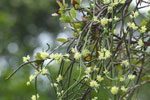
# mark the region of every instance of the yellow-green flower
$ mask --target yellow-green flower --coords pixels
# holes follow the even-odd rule
[[[44,75],[47,73],[47,69],[45,68],[44,67],[41,71],[41,74]]]
[[[144,44],[142,40],[140,39],[138,42],[138,43],[140,46],[144,46]]]
[[[29,80],[30,82],[35,79],[36,76],[34,75],[30,75]]]
[[[26,63],[30,60],[30,56],[28,54],[27,57],[23,57],[23,62]]]
[[[104,0],[103,3],[105,4],[109,4],[110,2],[110,0]]]
[[[122,82],[126,79],[123,77],[122,77],[120,78],[120,82]]]
[[[136,76],[132,74],[129,74],[128,77],[128,79],[132,80],[135,79]]]
[[[95,22],[100,22],[95,15],[93,18],[94,23]]]
[[[43,60],[47,59],[48,55],[48,53],[47,52],[43,52],[42,51],[41,56]]]
[[[125,88],[125,86],[122,86],[121,89],[123,92],[127,92],[128,88]]]
[[[138,30],[142,33],[146,32],[147,29],[146,26],[142,26],[140,30]]]
[[[119,88],[115,86],[114,85],[111,89],[111,93],[115,95],[116,94],[118,93]]]
[[[102,78],[101,75],[98,75],[97,77],[97,81],[100,82],[104,80],[103,76]]]
[[[123,4],[125,3],[125,0],[121,0],[120,3]]]
[[[99,84],[94,80],[93,79],[90,83],[90,86],[94,88],[98,88],[99,86]]]
[[[63,81],[63,77],[60,75],[59,75],[56,80],[57,80],[58,84],[62,79]]]
[[[82,56],[81,55],[79,52],[75,52],[74,57],[76,60],[80,60],[78,59]]]
[[[101,25],[104,26],[107,24],[108,24],[108,19],[107,18],[103,18],[102,20],[101,18]]]
[[[36,95],[32,95],[31,99],[34,100],[36,100]],[[39,95],[37,93],[37,98],[39,98]]]
[[[90,51],[88,49],[84,49],[82,52],[82,54],[84,57],[88,56],[89,53],[90,55]]]
[[[114,18],[115,21],[118,21],[119,19],[116,15]]]
[[[129,64],[128,60],[123,60],[122,63],[123,64],[126,66],[129,66]]]

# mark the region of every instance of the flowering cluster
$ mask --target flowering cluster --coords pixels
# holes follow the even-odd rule
[[[140,15],[139,14],[137,11],[132,13],[134,14],[129,16],[131,17],[129,18],[136,18]]]
[[[150,18],[141,22],[141,25],[134,20],[139,18],[140,12],[138,12],[138,5],[135,7],[133,11],[129,10],[130,6],[132,0],[104,0],[100,1],[90,0],[88,9],[81,0],[71,0],[71,7],[63,0],[56,0],[60,8],[54,15],[60,16],[60,20],[64,23],[69,23],[68,28],[64,27],[65,30],[71,29],[74,34],[72,38],[64,39],[58,39],[56,40],[63,43],[55,48],[51,53],[43,52],[38,52],[35,56],[35,61],[30,61],[30,56],[24,57],[23,58],[24,65],[30,63],[35,70],[35,73],[29,77],[27,84],[28,86],[34,80],[40,75],[46,75],[50,77],[51,85],[54,89],[54,91],[57,96],[59,100],[75,100],[80,98],[82,100],[86,100],[91,93],[90,98],[93,100],[103,99],[99,94],[103,93],[107,93],[108,97],[106,97],[106,100],[110,98],[114,100],[122,100],[127,98],[125,97],[132,97],[134,91],[137,87],[146,83],[147,82],[141,83],[144,78],[148,79],[146,75],[148,75],[145,70],[147,65],[143,63],[148,60],[149,52],[148,46],[150,46],[149,37],[149,29],[148,27]],[[48,70],[47,68],[52,61],[56,61],[57,65],[59,65],[58,70],[58,76],[49,74]],[[66,53],[55,53],[57,49],[60,49],[65,43],[68,48],[62,51]],[[35,99],[40,97],[36,94],[31,97],[32,100],[37,100]],[[49,59],[49,63],[46,65],[43,64],[45,60]],[[82,17],[78,18],[78,13],[80,13]],[[55,76],[56,78],[54,79],[50,76]],[[143,2],[139,0],[138,4]]]
[[[127,25],[128,27],[134,29],[132,30],[137,30],[139,28],[135,25],[136,24],[132,22],[128,22]]]
[[[99,54],[99,59],[101,60],[105,59],[104,60],[111,57],[111,55],[112,55],[110,51],[104,48],[102,49],[98,52]]]
[[[27,57],[23,57],[23,62],[26,63],[30,60],[30,56],[28,54]]]
[[[128,60],[123,60],[122,63],[123,65],[128,66],[129,66],[129,64]]]
[[[100,85],[94,80],[93,79],[90,83],[90,86],[94,88],[98,88]]]
[[[37,71],[36,69],[35,71],[35,75],[30,75],[29,80],[27,83],[27,85],[31,85],[30,84],[37,76],[41,74],[42,75],[46,75],[47,73],[47,69],[46,68],[42,68],[44,69]]]
[[[36,95],[32,95],[31,99],[34,100],[37,100],[39,98],[39,94],[37,94],[37,99],[36,99]]]
[[[50,55],[50,59],[55,60],[56,60],[57,63],[60,63],[63,57],[64,56],[60,53],[55,53],[57,54],[52,54]]]
[[[111,89],[111,93],[115,95],[116,94],[118,93],[119,87],[115,86],[114,85]]]

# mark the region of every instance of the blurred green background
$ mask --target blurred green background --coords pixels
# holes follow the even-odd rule
[[[34,94],[34,85],[27,86],[26,83],[28,80],[30,74],[33,73],[30,67],[26,66],[25,68],[21,70],[9,80],[6,81],[5,78],[16,68],[22,63],[22,57],[28,55],[32,55],[37,51],[41,51],[42,48],[47,48],[46,45],[47,42],[52,43],[56,46],[58,44],[54,42],[60,30],[60,28],[59,21],[57,17],[52,17],[51,14],[55,12],[58,8],[58,7],[55,0],[0,0],[0,100],[30,100],[32,95]],[[50,85],[50,84],[47,80],[39,79],[39,84],[40,86],[38,90],[40,90],[39,92],[41,100],[55,100],[54,98],[53,91],[49,89]]]
[[[26,66],[10,79],[9,80],[5,80],[6,77],[16,68],[22,63],[22,57],[28,55],[33,55],[38,51],[42,51],[42,48],[45,49],[47,48],[46,43],[53,44],[51,48],[55,47],[59,43],[55,42],[55,39],[61,36],[62,37],[66,37],[68,36],[67,31],[65,34],[61,33],[62,31],[61,25],[62,26],[63,26],[59,21],[58,17],[52,17],[51,14],[55,12],[58,8],[57,4],[56,4],[55,0],[0,0],[0,100],[30,100],[32,95],[34,94],[34,86],[33,82],[30,86],[25,85],[28,80],[29,76],[33,72],[29,66]],[[40,95],[40,100],[56,100],[56,95],[55,97],[54,91],[50,86],[50,82],[48,81],[46,77],[41,77],[39,78],[38,87],[38,91]],[[141,87],[138,95],[136,100],[149,100],[150,94],[149,89],[146,89],[150,87],[150,86],[146,85],[142,87]],[[55,77],[56,75],[57,70],[56,65],[51,65],[50,67],[50,71],[52,76]],[[57,34],[60,32],[61,34]],[[34,59],[34,57],[31,58]]]

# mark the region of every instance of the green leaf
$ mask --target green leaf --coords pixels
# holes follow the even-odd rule
[[[81,29],[86,25],[82,22],[80,23],[76,23],[74,24],[77,29]]]
[[[39,52],[37,52],[35,57],[37,61],[38,60],[42,60],[41,55],[41,53]]]
[[[76,16],[76,12],[74,8],[73,7],[70,11],[70,13],[74,19]]]
[[[144,18],[141,23],[141,26],[145,26],[147,23],[147,22]]]
[[[61,7],[59,8],[63,8],[63,5],[62,0],[56,0],[57,4]]]
[[[72,20],[71,16],[65,15],[67,14],[62,14],[62,15],[59,20],[63,22],[64,23],[68,23],[72,21]]]
[[[68,40],[63,38],[59,38],[55,40],[62,43],[63,43],[67,41]]]

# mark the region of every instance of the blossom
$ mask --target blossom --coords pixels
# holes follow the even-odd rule
[[[128,79],[133,80],[136,76],[132,74],[129,74],[128,77]]]
[[[28,87],[29,84],[30,86],[30,81],[29,81],[26,83]]]
[[[41,74],[44,75],[47,73],[47,69],[45,68],[44,67],[41,71]]]
[[[135,18],[139,16],[139,13],[137,11],[132,13],[134,14],[129,16],[131,17],[129,18]]]
[[[111,54],[111,52],[107,50],[106,49],[105,54],[106,59],[109,58],[110,58]]]
[[[111,89],[111,93],[115,95],[116,94],[118,93],[119,88],[115,86],[114,85]]]
[[[104,0],[103,4],[104,3],[105,4],[109,4],[110,2],[110,0]]]
[[[108,19],[107,18],[103,18],[102,20],[101,18],[101,25],[104,26],[108,23]]]
[[[143,41],[140,39],[138,42],[139,45],[142,46],[144,45]]]
[[[59,85],[56,83],[54,83],[53,86],[56,87]]]
[[[57,63],[60,63],[63,57],[62,53],[55,53],[57,54],[52,54],[50,55],[50,59],[55,60],[56,60]]]
[[[105,69],[104,74],[109,74],[108,70],[106,70]]]
[[[114,0],[114,3],[113,1],[112,6],[114,6],[118,5],[119,1],[118,3],[118,0]]]
[[[134,17],[135,18],[139,16],[139,13],[137,11],[133,13]]]
[[[91,99],[93,100],[98,100],[98,97],[94,97],[94,98]]]
[[[62,53],[56,53],[55,55],[56,59],[55,57],[56,60],[62,59],[63,56]]]
[[[42,52],[41,54],[41,58],[44,60],[48,57],[48,53],[46,52]]]
[[[78,52],[77,51],[74,55],[74,57],[76,60],[80,60],[79,59],[81,56],[82,55]]]
[[[53,87],[57,87],[59,85],[56,83],[51,83],[52,88]]]
[[[90,67],[86,68],[86,71],[89,73],[93,72],[92,71],[92,69],[93,68]]]
[[[85,81],[88,81],[90,77],[89,75],[84,75],[83,77]]]
[[[127,24],[128,27],[134,29],[132,30],[137,30],[138,27],[134,24],[136,23],[131,22],[133,23],[129,22]]]
[[[120,3],[123,4],[125,3],[125,0],[121,0]]]
[[[59,75],[56,80],[57,80],[58,84],[62,79],[63,81],[63,77],[60,75]]]
[[[125,88],[125,86],[122,86],[121,89],[123,92],[127,92],[128,88]]]
[[[73,48],[70,50],[74,53],[75,53],[75,49]]]
[[[146,26],[142,26],[140,30],[138,30],[142,33],[146,32],[147,29]]]
[[[95,65],[93,69],[93,70],[98,71],[99,69],[99,67],[98,69]]]
[[[35,70],[35,75],[38,75],[40,72],[37,70]]]
[[[66,53],[64,56],[64,61],[69,62],[71,60],[69,58],[70,54]]]
[[[131,28],[132,26],[133,30],[137,30],[138,27],[133,23],[132,22]]]
[[[116,34],[117,32],[117,30],[115,28],[113,31],[113,34]]]
[[[56,95],[61,96],[61,93],[59,92],[56,93],[58,94]]]
[[[53,59],[51,60],[55,59],[55,54],[51,54],[50,57],[50,59]]]
[[[34,100],[36,100],[36,95],[32,95],[31,99]],[[39,95],[37,93],[37,98],[39,98]]]
[[[123,64],[126,66],[129,66],[129,64],[128,60],[123,60],[122,63]]]
[[[95,22],[100,22],[95,15],[93,18],[94,23]]]
[[[64,61],[69,62],[71,60],[69,59],[64,59]]]
[[[29,79],[30,83],[33,79],[35,79],[36,76],[34,75],[30,75]]]
[[[67,53],[63,56],[68,57],[71,55]]]
[[[129,22],[128,21],[127,26],[131,28],[132,24],[133,23]]]
[[[93,79],[90,83],[90,86],[96,88],[100,87],[99,86],[99,84],[94,80]]]
[[[89,55],[87,54],[90,54],[90,51],[88,49],[84,49],[82,52],[82,54],[84,57]]]
[[[121,77],[120,80],[120,82],[123,82],[125,80],[124,77]]]
[[[109,18],[108,21],[111,22],[112,22],[112,18]]]
[[[102,75],[98,75],[97,78],[98,82],[100,82],[105,79],[102,77],[100,76]]]
[[[100,61],[101,59],[105,59],[110,58],[112,54],[110,54],[112,53],[104,48],[103,49],[102,48],[100,52],[99,50],[99,57]]]
[[[133,18],[135,17],[132,15],[130,15],[131,20]]]
[[[30,56],[28,54],[27,57],[23,57],[23,62],[26,63],[30,60]]]
[[[116,15],[114,18],[115,21],[118,21],[119,19]]]
[[[108,11],[111,12],[112,12],[113,7],[112,6],[108,6]]]

